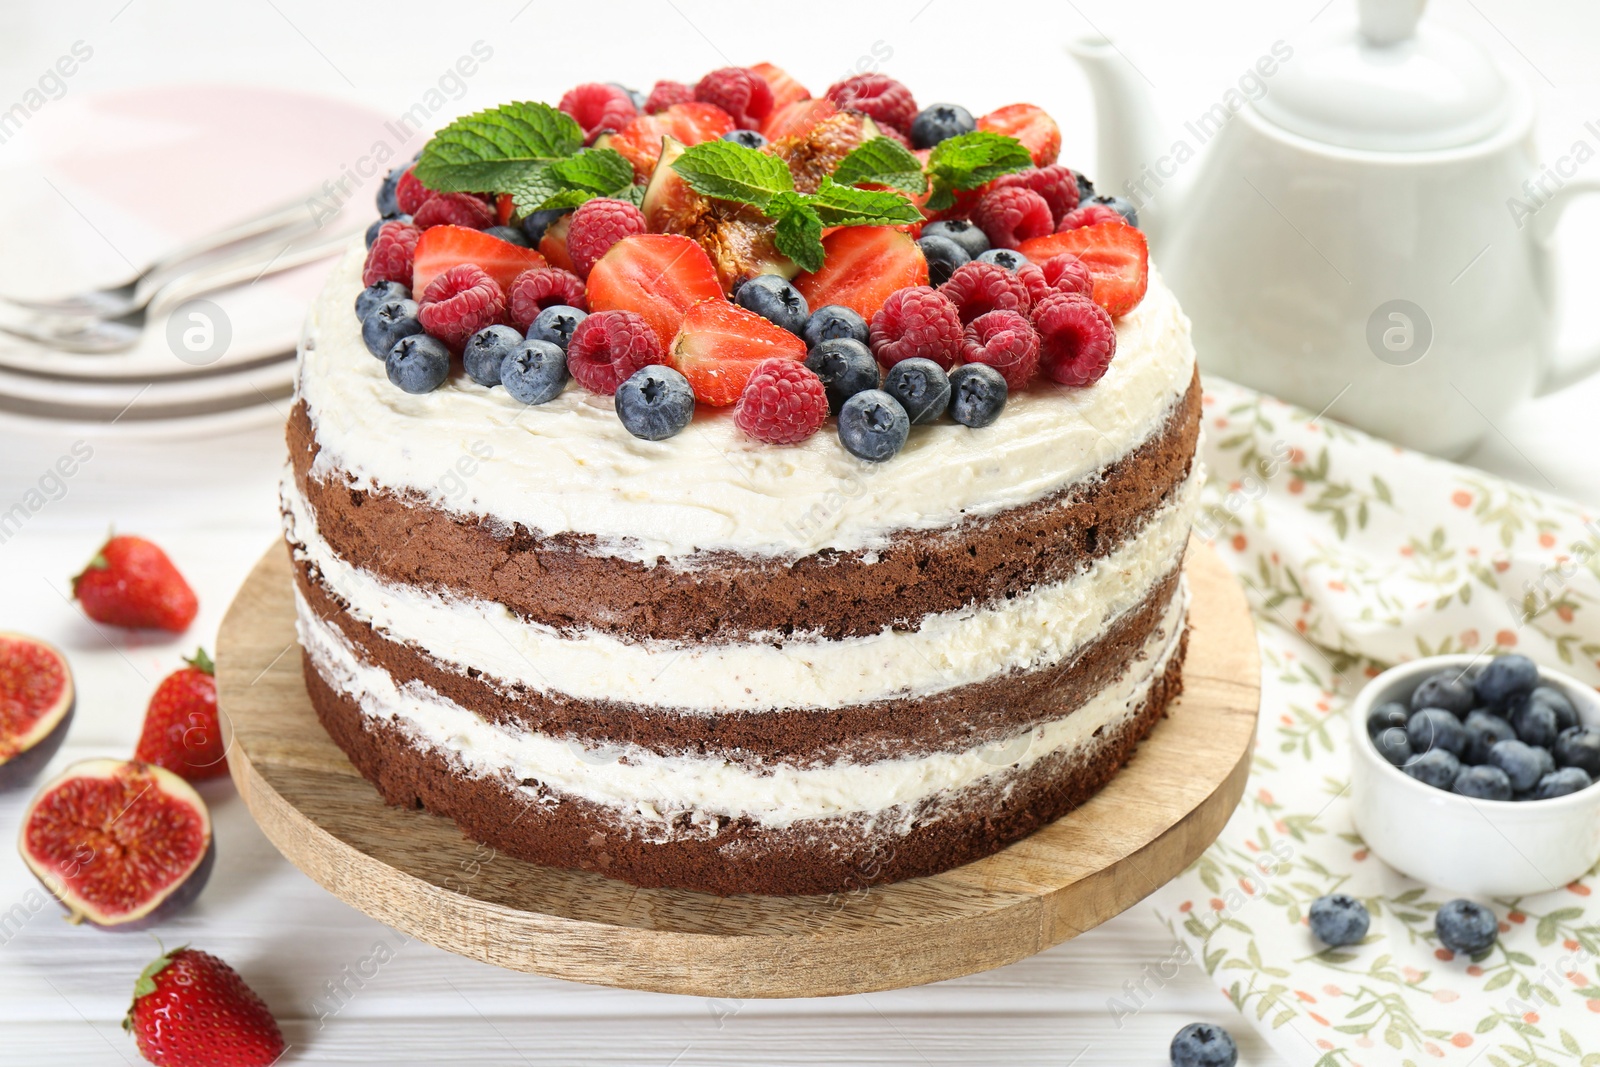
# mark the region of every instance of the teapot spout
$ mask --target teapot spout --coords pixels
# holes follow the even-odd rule
[[[1139,215],[1140,226],[1154,242],[1158,240],[1173,209],[1178,193],[1164,177],[1153,170],[1154,162],[1164,158],[1165,148],[1160,141],[1160,124],[1145,78],[1112,40],[1097,35],[1078,38],[1066,47],[1085,73],[1094,96],[1097,131],[1097,173],[1092,175],[1099,193],[1121,196],[1133,203]]]

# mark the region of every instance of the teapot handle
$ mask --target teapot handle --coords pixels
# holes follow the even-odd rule
[[[1600,342],[1592,342],[1587,348],[1568,351],[1557,350],[1550,354],[1543,378],[1536,391],[1535,396],[1544,396],[1563,389],[1593,374],[1600,369]],[[1553,198],[1546,202],[1533,222],[1532,239],[1547,245],[1553,237],[1565,210],[1580,196],[1600,193],[1600,179],[1589,179],[1572,180],[1556,192]]]

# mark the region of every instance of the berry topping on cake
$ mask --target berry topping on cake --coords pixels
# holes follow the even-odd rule
[[[385,302],[374,309],[362,322],[362,339],[369,352],[378,359],[385,359],[395,343],[402,338],[423,332],[423,327],[418,317],[419,308],[416,302],[408,299],[398,299]]]
[[[1061,217],[1057,228],[1060,233],[1104,222],[1121,222],[1125,220],[1116,210],[1105,204],[1090,202],[1071,210]]]
[[[894,128],[902,133],[908,133],[918,114],[918,109],[911,91],[901,83],[881,73],[864,73],[849,77],[829,87],[825,96],[839,108],[864,113],[880,125]]]
[[[856,393],[879,386],[879,366],[868,346],[852,337],[839,337],[822,341],[808,352],[805,363],[821,380],[825,388],[830,412],[836,415],[843,403]]]
[[[814,348],[826,340],[849,338],[867,344],[870,338],[869,323],[851,308],[833,304],[820,307],[811,312],[803,330],[803,336],[808,348]]]
[[[395,190],[396,205],[402,214],[414,215],[429,199],[438,194],[423,185],[414,172],[414,168],[408,168],[397,182]]]
[[[927,262],[931,285],[941,286],[956,269],[970,261],[971,257],[963,247],[946,237],[924,233],[917,241],[918,246]]]
[[[412,283],[415,251],[423,230],[411,223],[400,221],[384,222],[368,252],[363,270],[362,282],[369,287],[382,282],[397,282],[408,286]]]
[[[642,316],[654,330],[663,349],[671,344],[691,307],[703,301],[724,302],[722,286],[706,253],[691,238],[674,234],[647,234],[627,237],[618,242],[592,267],[587,282],[590,311],[628,310]],[[736,393],[724,403],[732,403]]]
[[[1045,297],[1057,291],[1050,284],[1040,267],[1032,263],[1024,263],[1015,269],[1015,276],[1023,285],[1028,294],[1030,307],[1036,304]]]
[[[371,284],[359,294],[355,303],[355,308],[358,321],[364,321],[372,311],[383,304],[393,301],[410,299],[410,292],[408,286],[396,281],[386,281]]]
[[[1062,292],[1073,293],[1093,297],[1093,276],[1089,269],[1076,255],[1065,253],[1045,260],[1039,266],[1042,277],[1051,289]],[[1019,267],[1019,277],[1023,273]]]
[[[547,264],[570,272],[574,271],[574,266],[568,252],[567,237],[571,222],[571,213],[568,212],[550,221],[546,226],[537,246],[539,252],[544,258]]]
[[[762,122],[770,113],[774,104],[773,92],[767,81],[747,68],[726,67],[708,73],[695,86],[695,101],[715,105],[731,116],[737,126],[744,129],[759,130]]]
[[[1051,234],[1055,227],[1049,204],[1038,192],[1018,186],[1004,186],[992,189],[983,195],[973,210],[972,221],[980,227],[993,247],[1015,249],[1025,240]]]
[[[1061,134],[1058,124],[1045,112],[1034,104],[1020,103],[1002,107],[977,119],[977,129],[1015,138],[1028,148],[1035,166],[1043,168],[1056,162],[1061,146]]]
[[[503,290],[486,271],[471,262],[448,268],[427,285],[419,305],[418,317],[426,333],[444,342],[451,351],[461,351],[467,340],[477,331],[503,320],[506,306]]]
[[[723,135],[721,139],[752,149],[760,149],[765,147],[768,143],[767,139],[757,130],[740,128],[731,131]]]
[[[928,286],[915,286],[899,290],[890,295],[872,319],[870,329],[871,348],[879,363],[887,367],[906,359],[926,358],[947,369],[955,365],[961,357],[963,335],[961,317],[956,305],[944,294]]]
[[[602,129],[620,129],[636,115],[637,109],[631,95],[625,88],[609,83],[585,83],[567,91],[560,100],[559,109],[576,119],[586,136]]]
[[[1017,274],[995,263],[981,260],[960,266],[939,290],[955,305],[962,323],[968,323],[982,315],[995,310],[1010,310],[1025,314],[1030,310],[1032,303],[1028,287]]]
[[[1076,386],[1091,385],[1102,377],[1110,365],[1116,351],[1116,332],[1109,313],[1094,301],[1080,295],[1061,293],[1045,297],[1033,311],[1033,324],[1040,338],[1040,366],[1044,374],[1056,382]]]
[[[542,340],[555,345],[565,352],[576,329],[587,318],[587,313],[573,306],[553,305],[542,310],[527,328],[526,335],[529,339]]]
[[[513,399],[528,405],[543,404],[553,399],[561,393],[570,377],[567,354],[562,348],[550,342],[530,337],[511,350],[504,359],[499,370],[501,384]]]
[[[796,335],[802,335],[810,314],[806,301],[788,279],[780,275],[762,274],[743,282],[735,291],[734,300],[738,305],[756,313]]]
[[[657,80],[646,100],[643,110],[647,114],[654,115],[678,104],[694,102],[694,87],[683,83],[669,80]]]
[[[485,230],[494,225],[495,216],[493,209],[480,198],[466,193],[441,193],[430,198],[413,217],[414,224],[424,230],[441,225],[453,225],[478,230]]]
[[[784,161],[790,170],[795,188],[804,193],[813,193],[834,173],[845,158],[868,138],[865,117],[852,113],[835,113],[801,131],[779,136],[768,134],[771,153]],[[814,101],[801,105],[809,107]]]
[[[628,310],[600,310],[587,316],[573,333],[566,352],[567,367],[573,378],[590,391],[609,396],[614,394],[619,385],[644,366],[665,363],[665,357],[657,332],[642,315]]]
[[[1024,390],[1035,373],[1039,360],[1039,337],[1025,316],[1013,310],[995,310],[980,316],[966,326],[961,356],[966,363],[985,364],[997,370],[1005,380],[1010,391]]]
[[[809,91],[784,70],[770,63],[763,62],[752,65],[749,70],[760,77],[767,83],[772,95],[772,110],[776,110],[796,102],[809,99],[812,95]]]
[[[584,283],[572,272],[553,267],[534,267],[516,276],[508,290],[508,304],[510,321],[525,332],[541,311],[554,306],[564,306],[587,310],[587,299]]]
[[[949,138],[974,131],[977,127],[975,118],[966,108],[953,104],[942,103],[929,106],[916,114],[909,127],[910,148],[928,149]]]
[[[1093,276],[1093,299],[1115,317],[1125,315],[1141,302],[1148,288],[1148,248],[1145,234],[1119,219],[1024,241],[1018,250],[1032,261],[1041,262],[1067,252],[1078,257]]]
[[[691,422],[696,400],[687,380],[681,373],[669,366],[651,365],[638,370],[619,386],[615,395],[615,409],[622,424],[633,436],[644,440],[659,441],[674,436]]]
[[[659,114],[640,116],[631,121],[611,138],[606,146],[616,151],[634,165],[636,182],[648,179],[661,155],[662,137],[670,137],[684,145],[692,145],[718,139],[735,128],[736,124],[729,114],[713,104],[702,102],[690,102],[671,106]]]
[[[840,441],[853,456],[872,462],[882,462],[897,454],[905,445],[909,432],[910,420],[905,410],[893,396],[879,389],[869,389],[855,394],[847,400],[841,408],[837,419]]]
[[[706,300],[689,308],[670,347],[671,364],[687,377],[699,402],[714,406],[728,406],[738,401],[754,369],[765,360],[779,358],[801,363],[807,354],[800,338],[745,308],[718,300]]]
[[[869,321],[893,292],[906,287],[927,285],[929,279],[927,264],[915,242],[909,235],[887,226],[853,226],[838,229],[823,238],[824,266],[817,272],[799,275],[793,283],[811,308],[835,303],[848,307]]]
[[[755,366],[740,396],[735,409],[735,423],[744,434],[756,440],[775,445],[796,444],[812,436],[829,416],[829,400],[822,378],[806,365],[786,358],[768,358]]]
[[[448,376],[451,358],[450,350],[439,340],[425,334],[416,334],[400,339],[385,358],[386,373],[391,383],[408,393],[419,394],[430,392],[442,385]]]
[[[980,428],[990,425],[997,420],[1008,398],[1008,387],[1005,380],[997,370],[982,363],[966,364],[950,374],[951,398],[949,411],[953,421],[971,428]]]
[[[157,629],[177,633],[185,631],[198,613],[198,597],[162,549],[144,538],[117,534],[104,543],[88,565],[73,580],[73,594],[91,620],[120,627]]]
[[[981,229],[968,219],[946,219],[927,223],[922,229],[921,238],[938,237],[950,240],[962,248],[970,258],[975,259],[991,249],[989,242]]]
[[[463,264],[476,266],[491,277],[502,292],[525,270],[548,265],[545,259],[538,251],[507,243],[484,232],[445,224],[423,231],[417,241],[410,284],[413,296],[421,302],[432,282],[450,268]]]
[[[464,369],[472,380],[488,388],[500,384],[500,367],[506,355],[524,340],[523,336],[509,326],[497,324],[483,328],[475,333],[467,340],[462,353]]]
[[[949,406],[951,391],[950,379],[945,370],[931,360],[913,358],[896,363],[885,375],[882,386],[883,390],[896,398],[906,411],[912,425],[921,425],[934,422],[941,418]]]
[[[988,263],[999,266],[1009,271],[1015,272],[1032,261],[1027,257],[1014,249],[992,248],[975,257],[975,262]]]
[[[487,235],[519,247],[532,248],[534,243],[529,241],[521,228],[508,225],[496,225],[486,228],[483,232]]]
[[[630,202],[611,198],[597,197],[584,202],[573,214],[567,238],[568,252],[579,278],[586,277],[595,263],[622,238],[647,232],[645,218],[639,208]]]
[[[1076,176],[1068,167],[1057,164],[1002,175],[990,183],[990,188],[1016,187],[1027,188],[1039,194],[1049,205],[1053,219],[1058,222],[1068,213],[1079,206],[1079,194]]]
[[[812,99],[803,99],[784,105],[776,105],[759,131],[772,143],[783,139],[802,136],[840,112],[827,97]]]

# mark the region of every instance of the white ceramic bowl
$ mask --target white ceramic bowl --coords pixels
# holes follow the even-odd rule
[[[1474,799],[1424,785],[1384,759],[1367,733],[1366,722],[1372,709],[1392,699],[1407,704],[1411,691],[1425,678],[1443,669],[1466,669],[1475,659],[1465,654],[1428,657],[1392,668],[1370,681],[1348,708],[1353,749],[1350,786],[1354,826],[1372,850],[1389,865],[1420,882],[1465,894],[1512,896],[1542,892],[1568,884],[1591,869],[1600,857],[1600,785],[1552,800],[1516,802]],[[1600,695],[1568,676],[1540,666],[1541,682],[1565,692],[1585,725],[1600,726]]]

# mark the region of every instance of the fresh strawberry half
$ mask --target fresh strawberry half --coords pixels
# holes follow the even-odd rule
[[[159,1067],[269,1067],[283,1055],[286,1046],[280,1030],[268,1007],[230,966],[217,957],[185,946],[163,955],[146,967],[134,987],[134,999],[123,1022],[124,1029],[134,1035],[140,1055]]]
[[[798,101],[809,99],[812,94],[802,85],[784,70],[770,63],[763,62],[752,65],[748,69],[766,81],[771,90],[773,99],[772,108],[774,112],[781,108]]]
[[[190,781],[221,777],[228,772],[218,716],[215,666],[202,647],[194,657],[185,661],[188,665],[164,678],[150,699],[135,755],[138,760],[160,766]]]
[[[761,131],[770,143],[784,138],[804,135],[838,113],[838,108],[826,97],[814,99],[803,99],[781,106],[776,106],[764,122]]]
[[[1023,241],[1017,250],[1034,263],[1042,263],[1065,253],[1073,254],[1089,269],[1093,283],[1092,299],[1114,317],[1125,315],[1141,302],[1148,288],[1148,249],[1145,235],[1138,229],[1119,220],[1112,220]]]
[[[656,114],[637,116],[606,141],[606,146],[618,152],[634,165],[636,182],[647,180],[660,156],[662,136],[669,136],[685,145],[693,145],[717,139],[736,128],[734,119],[715,104],[697,102],[673,105]]]
[[[434,279],[452,267],[467,263],[479,267],[499,284],[502,290],[507,289],[516,276],[528,269],[550,265],[539,251],[514,245],[481,231],[452,225],[441,225],[425,230],[417,242],[413,267],[412,294],[423,294]]]
[[[595,263],[587,279],[589,311],[626,310],[639,314],[651,325],[664,347],[671,344],[684,320],[685,312],[702,301],[726,302],[716,271],[703,249],[687,236],[665,234],[642,234],[621,239]]]
[[[73,593],[89,617],[102,623],[131,628],[151,628],[181,633],[191,624],[199,609],[195,593],[165,553],[156,545],[140,537],[120,535],[110,538],[81,573],[73,579]]]
[[[1028,148],[1036,167],[1044,167],[1056,162],[1061,146],[1061,133],[1058,125],[1045,111],[1033,104],[1019,103],[1000,108],[977,119],[977,129],[1014,137]]]
[[[803,362],[807,355],[805,344],[799,337],[744,308],[720,300],[702,302],[689,308],[670,347],[671,364],[687,378],[698,402],[714,406],[728,406],[738,401],[757,366],[767,359],[778,358]]]
[[[889,226],[857,226],[840,228],[824,237],[825,262],[817,273],[799,275],[793,282],[812,309],[834,304],[850,307],[869,322],[892,293],[906,287],[927,285],[929,278],[926,260],[914,240],[907,234]]]

